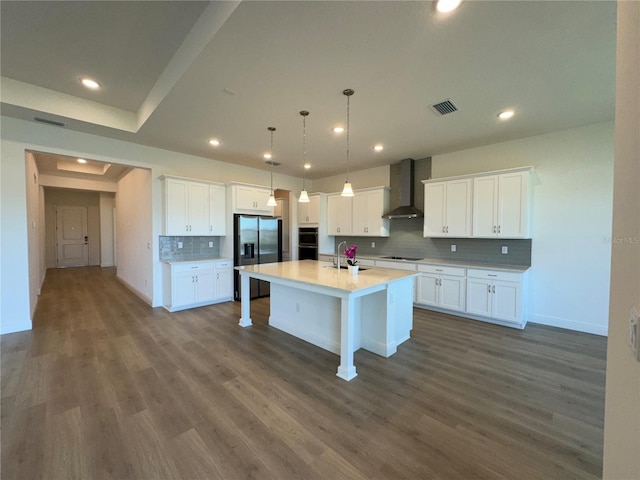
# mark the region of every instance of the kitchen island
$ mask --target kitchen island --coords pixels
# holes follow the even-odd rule
[[[353,275],[345,269],[337,269],[331,263],[307,260],[236,267],[240,274],[242,291],[249,291],[250,277],[271,282],[269,325],[339,355],[341,359],[336,376],[348,381],[357,375],[353,360],[355,351],[362,348],[385,357],[393,355],[397,350],[398,345],[409,339],[413,323],[413,302],[414,280],[419,274],[415,272],[383,268],[370,268]],[[245,327],[252,325],[249,295],[242,295],[240,326]]]

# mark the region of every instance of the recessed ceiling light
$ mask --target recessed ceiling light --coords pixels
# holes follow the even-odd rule
[[[373,147],[376,152],[379,152],[383,150],[384,149],[383,145],[378,144]]]
[[[309,163],[305,163],[304,166],[304,168],[308,170],[309,169],[311,168],[311,164]]]
[[[218,146],[220,145],[220,141],[216,139],[213,139],[209,140],[209,143],[213,146]]]
[[[513,117],[515,112],[512,110],[506,110],[501,112],[497,115],[499,119],[504,120],[505,120],[509,119]]]
[[[95,80],[88,78],[82,78],[81,81],[84,86],[90,89],[95,90],[100,88],[100,86]]]
[[[460,5],[462,0],[438,0],[436,4],[436,8],[438,12],[443,13],[447,13],[452,11],[456,9]]]
[[[80,158],[78,158],[77,161],[78,163],[85,164],[87,163],[87,160]]]
[[[344,128],[342,127],[334,127],[333,130],[334,133],[342,133],[344,132]]]
[[[265,153],[263,156],[266,160],[270,160],[272,157],[273,156],[269,153]]]

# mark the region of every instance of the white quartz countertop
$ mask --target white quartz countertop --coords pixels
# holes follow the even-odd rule
[[[240,272],[247,271],[264,279],[282,280],[303,283],[345,291],[352,292],[382,285],[410,277],[416,277],[420,273],[402,270],[372,267],[360,267],[366,269],[353,276],[347,269],[338,269],[333,267],[331,263],[311,260],[296,261],[273,263],[236,267]]]
[[[162,263],[170,264],[193,263],[197,263],[213,261],[232,261],[232,259],[223,257],[213,257],[209,258],[190,259],[170,260],[163,260]]]
[[[357,258],[383,261],[392,262],[396,262],[412,264],[417,264],[438,265],[491,270],[513,272],[524,272],[531,268],[530,266],[522,265],[514,265],[472,262],[468,262],[456,260],[436,259],[423,258],[419,260],[408,260],[385,258],[386,255],[357,254]],[[326,255],[335,256],[335,254],[330,254],[322,253],[319,255]]]

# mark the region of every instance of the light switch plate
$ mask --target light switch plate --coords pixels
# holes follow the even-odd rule
[[[375,248],[376,244],[376,243],[372,241],[371,244],[371,248]]]
[[[508,254],[508,246],[502,246],[501,253],[504,254]]]
[[[457,250],[457,246],[455,244],[451,244],[451,252],[456,252]]]
[[[183,247],[183,242],[178,242],[177,244],[177,248],[182,249]]]
[[[209,243],[208,241],[209,248],[213,248],[213,243],[211,240]]]

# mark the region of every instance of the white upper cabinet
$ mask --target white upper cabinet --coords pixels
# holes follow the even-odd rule
[[[495,237],[504,238],[529,238],[529,169],[493,175],[474,177],[473,194],[473,236],[491,238]]]
[[[222,185],[209,185],[209,235],[216,236],[222,236],[226,235],[226,202],[225,187]]]
[[[209,231],[209,184],[189,180],[165,177],[165,235],[207,235]]]
[[[263,187],[251,185],[237,184],[232,184],[227,187],[231,190],[232,210],[235,213],[247,213],[254,214],[273,215],[274,211],[273,207],[266,206],[270,195],[270,189]]]
[[[473,184],[472,178],[434,182],[425,182],[424,229],[424,237],[471,237],[471,215]]]
[[[298,202],[298,224],[320,224],[320,194],[309,194],[309,203],[302,203]]]
[[[327,200],[327,234],[335,236],[338,235],[352,235],[352,197],[343,197],[338,193],[335,194],[328,195]]]
[[[389,237],[389,220],[381,217],[389,209],[389,191],[385,188],[377,188],[370,190],[356,191],[353,198],[352,209],[352,235],[357,236]]]

